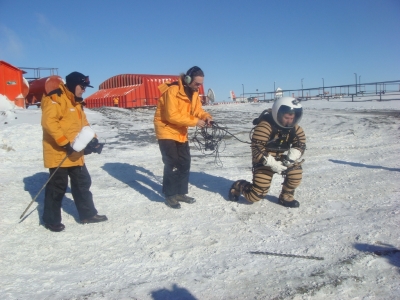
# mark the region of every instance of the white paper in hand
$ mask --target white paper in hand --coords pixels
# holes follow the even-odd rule
[[[81,129],[81,130],[72,143],[72,148],[77,152],[79,152],[83,150],[91,140],[95,137],[95,133],[91,127],[90,126],[86,126]]]

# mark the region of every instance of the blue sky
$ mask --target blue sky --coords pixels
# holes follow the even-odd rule
[[[248,0],[158,1],[123,1],[119,0],[89,1],[10,1],[0,0],[0,59],[18,67],[49,67],[58,68],[58,74],[63,77],[73,71],[78,71],[90,76],[94,89],[89,89],[83,96],[88,96],[97,90],[99,84],[111,77],[120,74],[180,74],[196,64],[205,71],[205,90],[213,88],[217,101],[229,101],[229,90],[234,90],[237,96],[241,95],[244,86],[245,93],[254,92],[271,92],[275,85],[284,89],[300,89],[302,77],[304,89],[322,86],[323,77],[325,86],[351,84],[355,83],[355,72],[362,83],[400,79],[400,0],[371,0],[291,1]]]

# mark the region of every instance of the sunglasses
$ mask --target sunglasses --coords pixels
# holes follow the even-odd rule
[[[86,88],[86,86],[80,85],[80,88],[83,90],[87,89]]]

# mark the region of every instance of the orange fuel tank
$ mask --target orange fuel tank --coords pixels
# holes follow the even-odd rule
[[[53,75],[51,76],[45,77],[38,79],[30,81],[29,86],[29,92],[26,98],[27,105],[39,105],[41,100],[43,96],[55,89],[57,89],[60,83],[65,81],[59,76],[57,75]]]
[[[29,93],[29,84],[27,80],[23,77],[22,84],[22,95],[25,99]]]

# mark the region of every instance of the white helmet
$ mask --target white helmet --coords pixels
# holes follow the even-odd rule
[[[287,129],[293,128],[297,124],[299,123],[302,117],[303,111],[302,107],[298,100],[294,98],[290,97],[283,97],[276,100],[275,101],[272,107],[272,116],[277,125],[282,128]],[[283,118],[285,114],[294,115],[293,120],[289,123]]]

